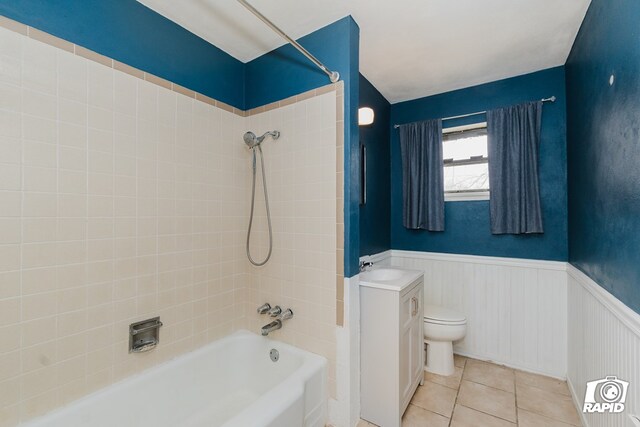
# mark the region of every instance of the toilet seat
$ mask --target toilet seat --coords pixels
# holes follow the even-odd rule
[[[448,326],[455,326],[464,325],[466,324],[466,320],[462,321],[452,322],[450,322],[439,320],[430,319],[425,317],[424,320],[425,323]]]
[[[426,305],[424,308],[424,321],[428,323],[443,325],[462,325],[466,324],[466,317],[462,314],[454,310],[439,306],[431,305]]]

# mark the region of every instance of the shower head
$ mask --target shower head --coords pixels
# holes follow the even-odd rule
[[[261,137],[257,137],[253,132],[249,131],[244,134],[243,138],[246,145],[250,148],[254,148],[260,145],[267,136],[271,136],[274,140],[279,138],[281,132],[277,131],[270,131],[263,134]]]
[[[253,132],[249,131],[244,134],[243,138],[246,145],[250,148],[257,146],[260,142],[259,142],[257,137]]]

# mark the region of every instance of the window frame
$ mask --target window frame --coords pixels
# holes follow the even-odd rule
[[[489,200],[490,196],[490,188],[487,190],[483,189],[479,190],[449,191],[444,191],[445,202],[466,201],[480,201]],[[480,122],[472,124],[452,127],[443,129],[443,145],[446,141],[445,140],[446,136],[453,134],[462,134],[480,129],[487,129],[487,122]],[[473,158],[455,161],[445,162],[446,159],[443,159],[443,168],[459,165],[484,164],[484,163],[488,164],[488,157],[483,157],[480,159],[475,159]]]

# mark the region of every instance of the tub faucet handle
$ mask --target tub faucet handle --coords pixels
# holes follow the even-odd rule
[[[272,317],[278,317],[282,312],[282,310],[280,306],[276,305],[275,307],[271,308],[268,312],[269,316]]]
[[[283,321],[291,319],[293,316],[293,311],[290,309],[288,309],[281,313],[280,319]]]
[[[257,309],[257,313],[262,315],[263,314],[267,313],[270,309],[271,311],[271,307],[269,303],[265,303]]]

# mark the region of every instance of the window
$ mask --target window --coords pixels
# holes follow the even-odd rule
[[[472,125],[445,129],[443,135],[444,179],[445,201],[475,200],[488,200],[489,194],[488,154],[486,122]]]

